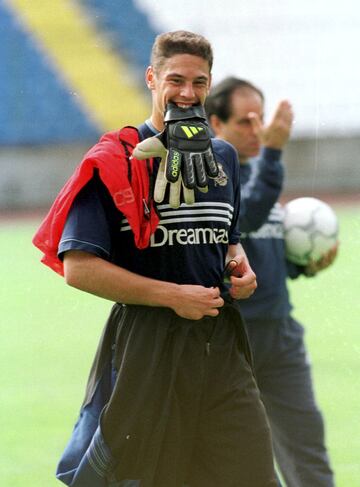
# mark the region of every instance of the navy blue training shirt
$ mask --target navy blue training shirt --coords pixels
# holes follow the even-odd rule
[[[282,187],[284,171],[280,159],[282,153],[278,150],[268,148],[263,150],[259,158],[248,163],[240,165],[241,185],[242,192],[240,217],[241,241],[252,268],[257,276],[257,282],[258,286],[254,294],[249,299],[237,301],[245,320],[266,319],[277,319],[287,317],[292,307],[290,303],[286,282],[287,276],[298,277],[300,270],[286,261],[283,225],[283,210],[278,200]]]
[[[209,181],[209,191],[205,193],[197,191],[195,196],[196,202],[192,205],[183,204],[177,209],[171,208],[167,202],[156,205],[160,215],[158,228],[152,237],[148,248],[140,250],[135,246],[132,232],[126,219],[115,206],[109,192],[97,175],[79,192],[71,208],[64,228],[58,251],[59,258],[68,250],[82,250],[96,255],[130,271],[148,277],[180,284],[197,284],[207,286],[220,286],[221,290],[225,290],[222,277],[228,244],[238,244],[240,237],[239,220],[240,194],[240,168],[236,152],[231,145],[221,140],[212,139],[215,157],[219,165],[219,176]],[[153,127],[147,122],[138,129],[142,140],[155,134]]]

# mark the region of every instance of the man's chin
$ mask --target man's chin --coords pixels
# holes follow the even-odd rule
[[[250,158],[255,157],[259,154],[260,150],[260,146],[256,146],[258,147],[255,147],[250,150],[249,149],[248,156]]]

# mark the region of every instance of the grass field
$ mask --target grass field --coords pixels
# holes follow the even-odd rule
[[[1,372],[0,428],[2,440],[0,444],[0,484],[5,487],[53,487],[61,485],[53,476],[54,469],[71,431],[83,396],[86,379],[99,336],[111,305],[107,302],[67,287],[61,278],[39,263],[40,253],[29,243],[39,221],[23,222],[0,223],[1,259],[0,268],[2,281],[0,298],[1,342],[0,368]],[[313,279],[302,278],[290,283],[292,299],[295,308],[294,315],[305,325],[307,341],[313,365],[317,397],[326,418],[328,444],[339,487],[360,487],[360,300],[359,246],[360,238],[360,207],[351,209],[339,208],[341,245],[338,259],[332,267]]]

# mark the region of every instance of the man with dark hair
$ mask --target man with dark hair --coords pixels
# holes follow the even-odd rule
[[[158,73],[165,62],[174,55],[186,53],[200,57],[208,62],[210,73],[213,65],[213,53],[211,45],[205,40],[203,36],[195,35],[191,32],[185,31],[174,31],[172,32],[162,34],[156,37],[151,54],[151,65],[153,70]]]
[[[264,97],[261,91],[246,80],[230,77],[215,86],[206,101],[206,111],[216,136],[229,142],[236,148],[240,162],[240,170],[242,191],[239,222],[242,233],[242,244],[257,276],[258,287],[255,293],[247,300],[238,303],[246,323],[254,359],[255,375],[270,423],[276,460],[287,487],[332,487],[334,483],[324,441],[324,430],[322,417],[314,397],[310,367],[303,338],[303,328],[291,315],[291,307],[286,282],[287,277],[295,278],[302,274],[310,276],[331,264],[336,254],[336,247],[318,262],[311,262],[307,267],[302,268],[286,261],[282,220],[282,208],[278,202],[283,182],[282,150],[289,137],[293,117],[291,105],[286,100],[280,103],[269,125],[263,126],[264,108]]]
[[[34,239],[34,243],[45,252],[44,262],[64,275],[69,285],[115,302],[101,339],[91,372],[79,420],[58,467],[58,478],[72,487],[269,487],[276,487],[269,428],[253,375],[247,339],[241,318],[223,283],[225,266],[230,274],[230,296],[234,299],[248,298],[256,287],[256,278],[239,243],[238,219],[240,204],[239,166],[234,149],[224,141],[211,139],[203,107],[211,82],[212,49],[207,40],[196,34],[181,31],[159,35],[155,42],[151,65],[146,72],[146,82],[153,99],[151,118],[137,129],[128,128],[105,135],[89,152],[75,174],[64,187]],[[191,205],[180,202],[189,197],[194,199]],[[151,150],[162,158],[149,158]]]

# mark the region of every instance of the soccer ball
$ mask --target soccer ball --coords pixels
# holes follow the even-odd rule
[[[308,264],[310,260],[317,261],[332,248],[337,241],[338,233],[338,221],[334,212],[330,206],[324,202],[316,198],[310,197],[301,197],[288,202],[284,207],[284,221],[283,219],[286,254],[287,259],[296,264],[304,266]]]

